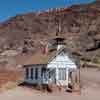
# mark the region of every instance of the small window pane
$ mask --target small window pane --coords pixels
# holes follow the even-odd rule
[[[26,68],[26,79],[30,78],[29,77],[29,70],[30,69]]]
[[[33,79],[33,68],[31,68],[31,79]]]
[[[35,78],[37,81],[38,77],[38,68],[36,68],[35,71]]]

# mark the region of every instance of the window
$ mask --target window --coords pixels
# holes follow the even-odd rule
[[[33,71],[34,71],[32,67],[31,69],[31,79],[33,79]]]
[[[66,80],[66,68],[59,68],[58,76],[59,80]]]
[[[41,71],[41,75],[42,77],[45,72],[46,74],[46,68],[42,68]]]
[[[26,79],[30,78],[29,77],[29,70],[30,69],[26,68]]]
[[[35,71],[35,78],[37,81],[38,77],[38,68],[36,68]]]

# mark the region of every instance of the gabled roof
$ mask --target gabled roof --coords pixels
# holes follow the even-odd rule
[[[47,54],[44,54],[40,51],[39,51],[32,56],[31,57],[26,63],[23,64],[26,65],[32,65],[37,64],[35,65],[40,64],[47,64],[53,60],[51,59],[53,59],[62,52],[64,52],[62,51],[66,52],[71,59],[75,61],[73,62],[77,63],[75,64],[79,63],[79,60],[78,60],[73,56],[72,55],[70,52],[71,51],[67,51],[69,50],[65,48],[62,48],[57,51],[48,52]]]
[[[47,64],[50,59],[54,56],[56,52],[55,51],[45,54],[44,54],[40,51],[36,52],[33,56],[32,54],[31,58],[29,58],[29,60],[25,63],[23,64],[26,65],[39,64]]]

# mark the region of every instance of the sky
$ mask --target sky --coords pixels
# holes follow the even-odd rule
[[[96,0],[0,0],[0,22],[2,22],[9,19],[11,17],[15,16],[19,14],[30,12],[45,10],[51,8],[62,7],[66,7],[70,6],[74,4],[87,3],[95,1]]]

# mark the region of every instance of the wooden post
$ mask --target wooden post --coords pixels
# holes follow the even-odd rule
[[[80,90],[79,91],[81,96],[81,65],[79,68],[79,88]]]
[[[78,93],[80,96],[81,92],[81,86],[80,73],[80,68],[76,70],[75,81],[74,86],[74,90],[73,91]]]

